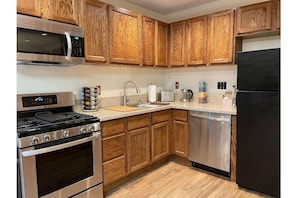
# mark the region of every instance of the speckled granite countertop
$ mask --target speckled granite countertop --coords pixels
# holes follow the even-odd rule
[[[163,110],[170,109],[194,110],[198,111],[202,111],[219,113],[223,113],[227,114],[236,115],[236,108],[231,106],[223,106],[222,104],[212,103],[200,104],[196,102],[172,102],[168,105],[161,105],[157,107],[153,107],[141,109],[138,109],[134,111],[121,112],[121,111],[108,110],[103,108],[99,109],[95,112],[83,111],[81,107],[77,106],[75,107],[75,111],[77,112],[91,115],[96,116],[101,120],[99,121],[106,121],[125,117],[137,115],[147,113]]]

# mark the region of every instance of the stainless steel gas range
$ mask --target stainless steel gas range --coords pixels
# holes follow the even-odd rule
[[[17,150],[18,184],[18,197],[27,198],[35,198],[39,197],[46,198],[63,198],[67,197],[82,198],[99,198],[103,197],[102,158],[100,120],[96,117],[88,115],[77,113],[73,111],[74,101],[74,95],[70,92],[63,92],[59,93],[26,94],[17,96]]]

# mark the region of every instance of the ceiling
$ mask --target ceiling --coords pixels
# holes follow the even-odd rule
[[[201,5],[206,4],[217,1],[219,0],[126,0],[126,1],[148,9],[159,13],[166,14],[164,15],[170,14],[184,10],[194,7],[200,6]]]

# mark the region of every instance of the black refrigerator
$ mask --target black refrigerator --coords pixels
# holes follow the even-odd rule
[[[238,91],[236,96],[237,114],[237,158],[236,183],[241,187],[271,195],[276,197],[280,197],[280,48],[275,49],[263,50],[256,51],[244,52],[238,52],[237,71],[237,87]]]

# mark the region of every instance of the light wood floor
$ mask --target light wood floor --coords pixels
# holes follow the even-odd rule
[[[214,174],[195,168],[183,165],[170,161],[161,167],[138,178],[123,186],[105,197],[108,198],[206,198],[250,198],[271,197],[269,196],[239,188],[235,182],[232,182],[224,177]]]

